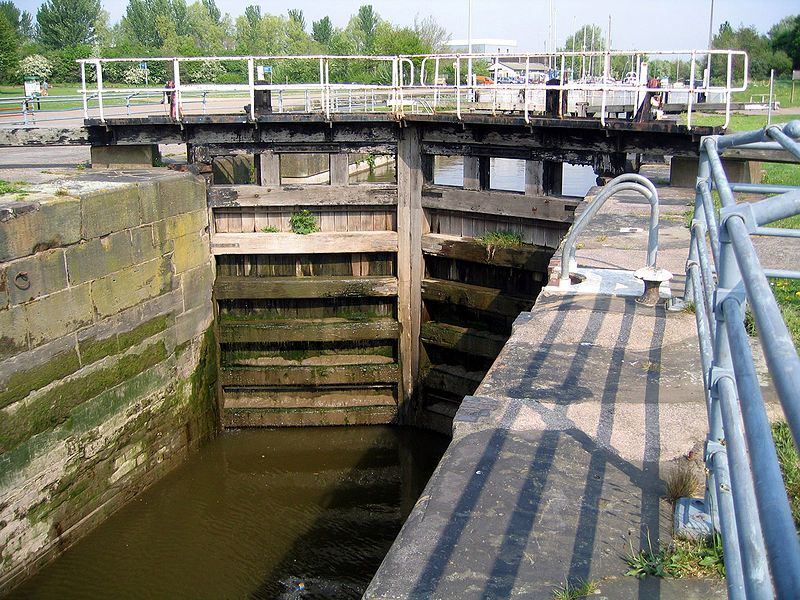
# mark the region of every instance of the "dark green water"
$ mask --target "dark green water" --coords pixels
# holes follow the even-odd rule
[[[12,594],[11,598],[63,599],[186,598],[360,598],[439,460],[449,440],[442,436],[409,428],[351,427],[229,431],[210,443],[173,472],[138,497]]]

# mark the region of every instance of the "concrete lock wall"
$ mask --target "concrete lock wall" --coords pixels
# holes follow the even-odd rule
[[[188,174],[142,172],[83,175],[55,188],[25,196],[0,198],[0,551],[0,591],[57,554],[166,471],[217,429],[216,364],[211,295],[214,273],[209,249],[205,181]]]

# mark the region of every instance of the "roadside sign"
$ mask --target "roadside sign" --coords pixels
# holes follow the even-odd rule
[[[267,65],[263,67],[265,75],[266,74],[271,74],[273,71],[272,66]]]
[[[139,69],[142,70],[147,70],[147,64],[146,62],[142,62],[140,63],[139,64]]]

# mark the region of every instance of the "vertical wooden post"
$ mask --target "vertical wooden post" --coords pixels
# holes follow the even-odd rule
[[[527,160],[525,168],[525,194],[529,196],[540,196],[544,194],[543,187],[543,162],[536,160]]]
[[[479,169],[479,161],[478,157],[468,156],[463,156],[463,163],[464,174],[463,179],[463,189],[468,190],[480,190]]]
[[[397,162],[397,184],[398,196],[397,219],[398,241],[397,267],[398,287],[398,317],[401,326],[400,345],[401,380],[400,393],[400,413],[404,418],[409,415],[419,369],[419,341],[421,321],[421,284],[424,266],[421,244],[423,218],[422,203],[422,162],[419,132],[415,126],[402,129],[402,137],[398,143]]]
[[[543,161],[543,190],[546,195],[560,195],[562,192],[563,168],[563,163],[554,161]]]
[[[422,171],[423,183],[428,184],[433,184],[434,180],[434,162],[435,156],[430,154],[423,154],[421,158],[421,165]]]
[[[481,190],[489,190],[491,186],[490,179],[490,170],[491,158],[487,156],[481,156],[479,159],[479,182]]]
[[[263,186],[280,186],[280,155],[272,152],[264,152],[258,155],[260,167],[257,171],[261,174],[259,184]]]
[[[330,160],[330,185],[337,186],[346,186],[349,182],[349,163],[348,154],[344,153],[329,154]]]

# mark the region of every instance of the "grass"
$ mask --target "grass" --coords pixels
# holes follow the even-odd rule
[[[290,228],[295,234],[304,235],[319,231],[319,226],[314,215],[309,210],[305,209],[292,214],[290,218]]]
[[[666,497],[669,502],[674,503],[679,499],[684,497],[688,498],[695,497],[700,489],[700,484],[691,463],[687,461],[683,461],[673,466],[665,479]]]
[[[280,231],[279,227],[273,226],[266,226],[261,229],[261,232],[266,233],[279,233]]]
[[[779,463],[784,480],[790,505],[796,528],[800,529],[800,458],[795,447],[790,430],[786,422],[780,421],[772,424],[772,434],[778,456]]]
[[[791,96],[792,84],[791,80],[775,80],[773,93],[775,99],[780,103],[781,108],[796,107],[800,106],[800,83],[795,84],[794,102],[791,102]],[[760,102],[762,94],[766,103],[769,98],[769,80],[762,82],[751,82],[747,89],[742,92],[735,92],[733,95],[733,102],[750,102],[751,100]]]
[[[523,240],[521,234],[513,232],[491,231],[478,238],[479,241],[484,245],[496,248],[507,248],[518,247],[523,244]]]
[[[760,115],[737,113],[732,113],[727,132],[733,132],[748,131],[762,128],[767,125],[767,114]],[[725,118],[724,114],[713,114],[693,113],[692,120],[692,126],[721,126],[725,123]],[[800,118],[797,114],[789,114],[773,113],[771,123],[781,123],[786,122]],[[687,115],[682,113],[680,122],[685,125],[687,121]]]
[[[0,180],[0,195],[5,194],[26,194],[31,193],[28,191],[19,186],[23,186],[28,183],[23,181],[12,182],[4,180]]]
[[[714,534],[711,540],[701,541],[675,540],[666,547],[654,551],[648,535],[648,548],[635,553],[631,543],[631,551],[624,558],[629,568],[625,575],[640,578],[651,576],[663,578],[714,577],[724,578],[725,573],[722,544],[719,534]]]
[[[553,600],[578,600],[593,594],[598,591],[599,587],[597,583],[593,581],[579,580],[575,582],[566,581],[557,588],[553,593]]]

